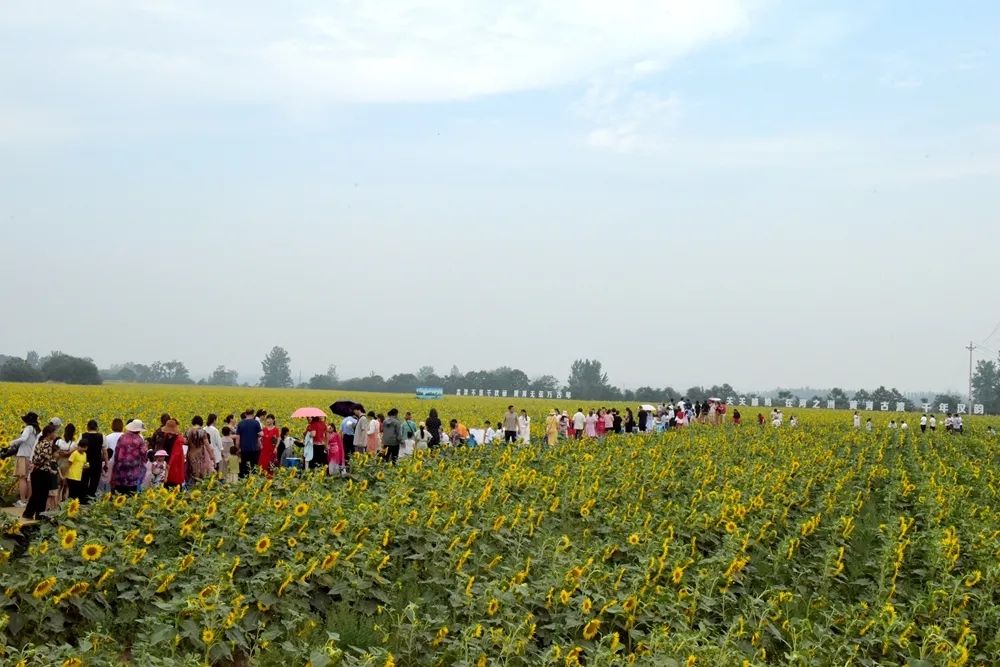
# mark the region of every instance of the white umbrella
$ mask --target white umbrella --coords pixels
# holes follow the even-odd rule
[[[713,402],[717,402],[721,403],[723,399],[715,397],[710,397],[708,400],[708,401]]]
[[[640,406],[640,410],[649,411],[653,411],[655,410],[654,406],[647,404],[645,404]]]

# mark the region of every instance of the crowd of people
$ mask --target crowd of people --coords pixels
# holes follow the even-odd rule
[[[497,422],[487,420],[481,428],[471,428],[456,418],[445,424],[434,407],[419,423],[409,411],[401,416],[395,407],[383,415],[357,405],[338,425],[325,417],[313,416],[294,434],[289,426],[279,427],[275,415],[263,409],[248,409],[239,415],[229,414],[220,421],[217,414],[195,415],[183,430],[179,419],[164,413],[152,432],[140,419],[113,419],[110,432],[103,435],[96,420],[90,420],[81,434],[74,425],[53,417],[43,426],[33,411],[23,416],[24,430],[1,454],[16,457],[14,468],[19,497],[15,505],[24,509],[23,517],[30,519],[56,508],[61,501],[71,498],[87,504],[100,493],[132,494],[144,488],[185,486],[215,476],[230,484],[256,471],[271,476],[279,466],[326,470],[329,475],[346,475],[352,454],[364,453],[380,456],[391,465],[421,449],[501,443],[531,443],[533,437],[531,416],[510,406]],[[681,400],[656,406],[644,405],[637,410],[612,408],[578,409],[572,415],[567,411],[551,410],[545,420],[542,439],[551,446],[563,439],[601,438],[609,434],[661,432],[694,424],[723,424],[730,415],[732,425],[740,426],[743,415],[735,408],[729,416],[726,404],[715,400],[691,403]],[[947,415],[944,428],[951,433],[963,432],[962,415]],[[920,431],[936,431],[938,419],[932,414],[920,417]],[[769,423],[777,428],[787,423],[781,409],[773,408]],[[907,421],[890,421],[889,428],[907,430]],[[861,416],[855,411],[852,426],[861,428]],[[756,423],[764,427],[769,421],[759,412]],[[787,419],[789,428],[799,425],[794,414]],[[871,432],[873,424],[868,417],[864,427]]]
[[[36,412],[23,415],[24,430],[1,454],[14,457],[18,496],[15,506],[24,509],[23,516],[31,520],[69,498],[87,504],[100,493],[132,494],[144,488],[185,486],[214,476],[232,483],[256,470],[271,476],[277,467],[325,468],[330,475],[345,475],[353,453],[378,455],[391,464],[417,450],[448,446],[474,446],[486,443],[532,443],[532,421],[527,412],[510,406],[498,422],[486,421],[482,428],[471,428],[457,418],[444,423],[434,408],[418,423],[409,411],[401,416],[395,408],[383,414],[357,407],[338,424],[323,417],[310,417],[303,430],[293,433],[289,426],[279,427],[275,415],[263,409],[249,409],[238,415],[195,415],[185,427],[179,419],[165,413],[152,431],[139,419],[114,418],[106,435],[96,420],[90,420],[81,434],[75,425],[55,417],[42,425]],[[655,432],[699,422],[720,423],[726,412],[722,403],[675,403],[641,407],[635,414],[629,407],[622,412],[616,408],[578,409],[575,414],[551,410],[545,422],[544,439],[551,445],[563,438],[599,438],[611,433]],[[739,424],[739,411],[733,411],[733,421]]]

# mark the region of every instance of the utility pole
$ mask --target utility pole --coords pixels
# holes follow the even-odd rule
[[[969,352],[969,373],[968,396],[968,410],[967,415],[970,417],[973,411],[972,405],[973,401],[972,390],[973,366],[973,352],[976,347],[971,340],[969,346],[966,348]]]

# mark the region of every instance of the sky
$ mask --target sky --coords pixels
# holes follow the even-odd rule
[[[0,353],[58,350],[110,363],[181,359],[197,376],[223,364],[252,379],[271,346],[283,345],[305,379],[335,363],[342,376],[410,372],[423,365],[468,370],[508,365],[565,379],[575,358],[599,358],[613,383],[625,387],[729,383],[741,390],[784,386],[964,389],[970,340],[980,345],[974,358],[996,358],[1000,335],[988,336],[1000,318],[997,262],[1000,221],[1000,3],[879,0],[836,2],[757,0],[477,0],[201,1],[191,0],[5,0],[0,5],[0,236]]]

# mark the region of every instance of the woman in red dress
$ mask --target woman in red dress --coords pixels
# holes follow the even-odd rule
[[[606,432],[605,409],[601,408],[598,413],[598,416],[596,424],[596,431],[597,437],[602,438],[605,436]]]
[[[276,449],[277,443],[280,433],[279,429],[275,426],[275,415],[267,415],[261,438],[261,449],[259,461],[259,466],[269,477],[273,475],[272,471],[276,458]]]
[[[186,482],[187,472],[185,441],[179,430],[177,421],[169,418],[161,429],[161,431],[165,439],[165,449],[169,452],[167,474],[164,486],[169,487],[181,486]]]

